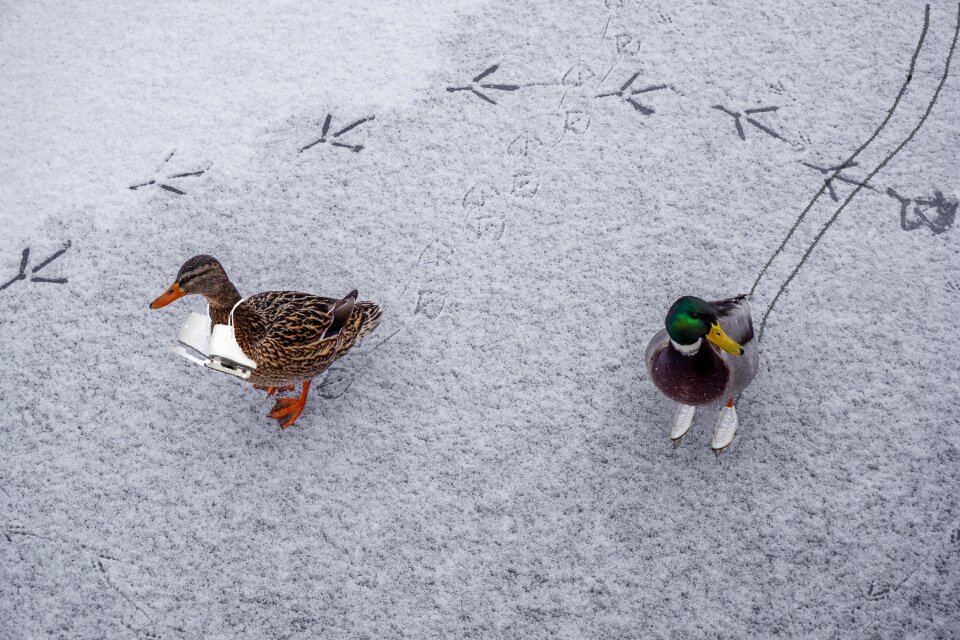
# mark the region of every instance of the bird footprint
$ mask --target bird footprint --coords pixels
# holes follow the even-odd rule
[[[353,380],[353,374],[348,370],[337,367],[329,370],[320,385],[319,392],[321,396],[327,399],[333,399],[338,398],[346,393],[352,384]]]
[[[884,599],[889,595],[891,589],[888,585],[877,586],[872,582],[866,594],[866,596],[871,600],[877,601]]]

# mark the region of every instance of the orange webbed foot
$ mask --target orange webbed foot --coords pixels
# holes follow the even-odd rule
[[[300,416],[305,406],[311,381],[305,381],[302,387],[300,396],[296,398],[278,398],[269,416],[277,420],[280,424],[281,428],[286,428],[293,424]],[[289,389],[293,388],[292,384]]]
[[[270,414],[270,416],[275,419],[282,418],[302,406],[299,398],[278,398]]]

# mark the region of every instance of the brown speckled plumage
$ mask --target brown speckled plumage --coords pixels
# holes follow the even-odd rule
[[[220,263],[210,255],[198,255],[188,260],[181,268],[173,285],[149,306],[158,309],[185,295],[202,294],[208,302],[211,319],[216,324],[233,324],[235,337],[240,349],[257,365],[247,381],[271,394],[302,382],[300,398],[279,398],[270,415],[279,421],[282,427],[287,427],[297,420],[304,408],[312,379],[349,351],[359,339],[371,333],[380,323],[381,308],[372,302],[358,301],[356,289],[340,299],[323,297],[295,291],[276,291],[260,293],[243,300]]]
[[[381,316],[380,306],[370,302],[354,302],[358,292],[354,291],[341,300],[292,291],[261,292],[244,300],[234,309],[233,320],[237,341],[242,350],[258,365],[248,382],[268,386],[283,386],[314,378],[347,352],[359,339],[373,331],[379,323]],[[335,322],[333,311],[337,305],[350,304],[353,309],[341,323]]]

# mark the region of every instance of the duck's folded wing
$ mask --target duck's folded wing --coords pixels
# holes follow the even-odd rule
[[[709,302],[717,315],[719,323],[726,334],[733,340],[742,346],[754,338],[754,333],[752,321],[752,308],[747,296],[743,294],[732,298]]]
[[[285,291],[281,292],[266,292],[249,297],[245,303],[255,309],[263,324],[262,332],[254,346],[255,350],[266,343],[272,343],[275,348],[307,346],[324,339],[334,320],[333,312],[339,300],[298,292]]]

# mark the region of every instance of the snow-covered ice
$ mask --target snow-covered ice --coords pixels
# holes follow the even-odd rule
[[[209,1],[201,3],[0,2],[0,637],[7,638],[833,638],[956,638],[960,632],[960,340],[960,225],[954,225],[960,181],[960,59],[916,135],[875,176],[858,186],[916,128],[939,86],[957,23],[957,5],[935,3],[913,77],[886,128],[824,191],[756,288],[753,305],[761,317],[821,228],[859,187],[776,302],[761,342],[761,373],[737,404],[740,426],[731,448],[717,459],[709,448],[716,411],[702,410],[677,450],[668,439],[675,408],[647,379],[642,352],[673,300],[684,293],[714,298],[745,292],[827,177],[882,123],[903,84],[924,24],[923,4],[886,2],[424,1],[290,3]],[[150,312],[186,257],[215,254],[243,293],[294,288],[334,297],[354,289],[386,310],[379,330],[317,382],[303,417],[287,431],[267,416],[273,401],[237,380],[192,365],[166,351],[188,313],[205,307],[192,297]]]

